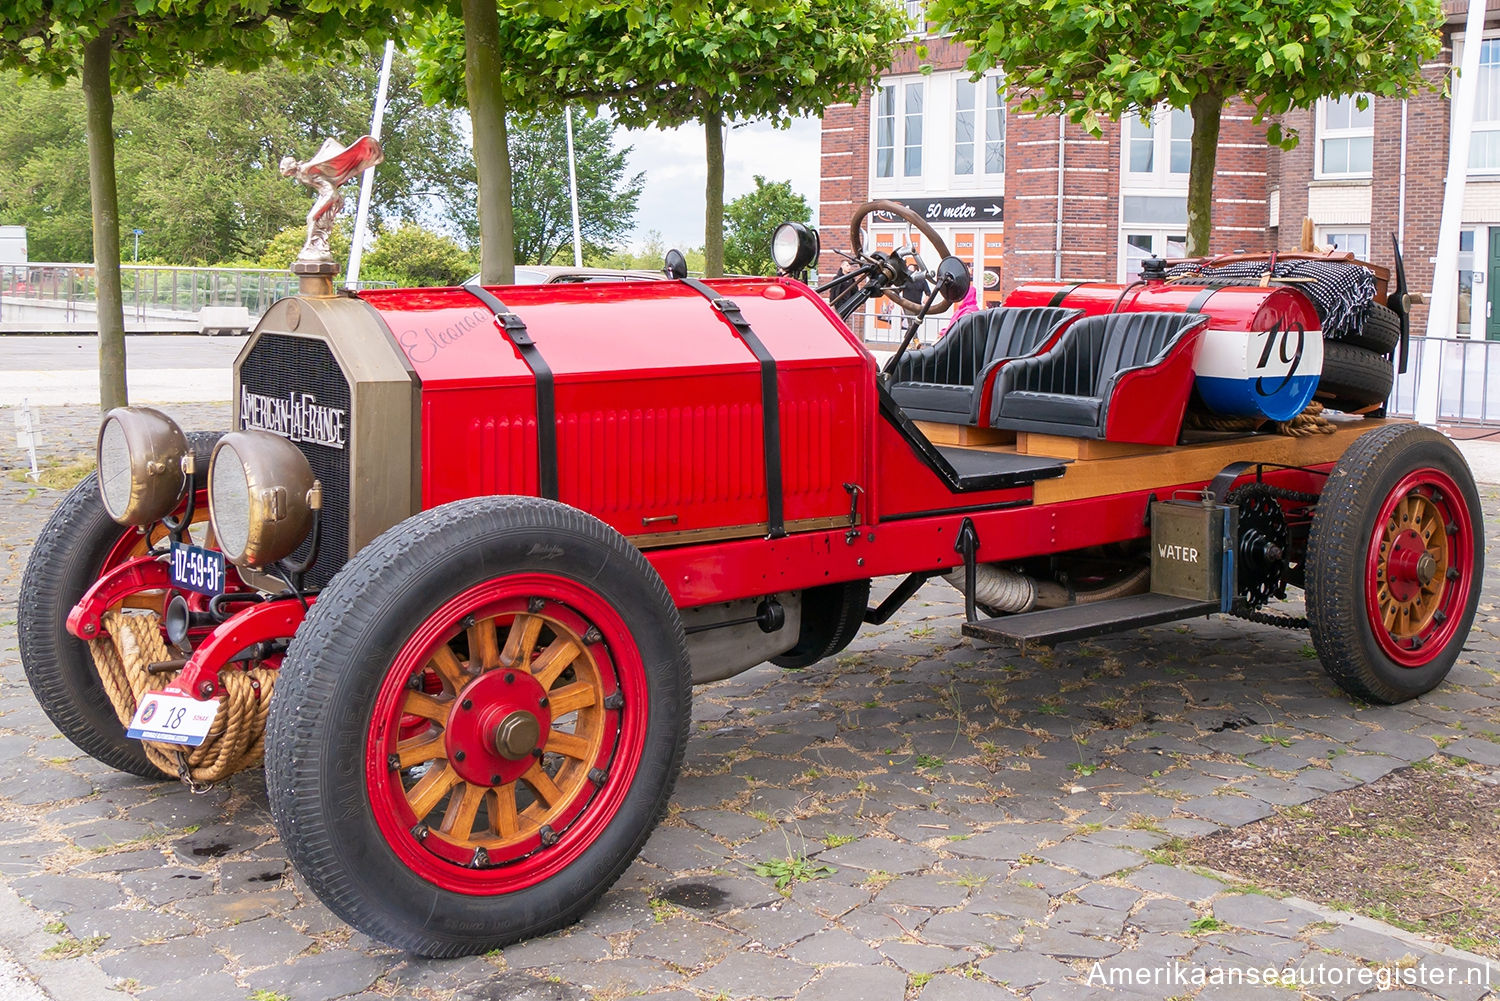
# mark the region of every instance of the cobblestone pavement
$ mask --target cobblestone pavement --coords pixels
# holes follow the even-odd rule
[[[399,998],[465,1001],[599,997],[864,999],[1289,998],[1297,993],[1268,987],[1195,985],[1193,977],[1272,967],[1317,979],[1306,993],[1340,1001],[1375,989],[1357,971],[1403,960],[1408,971],[1450,970],[1458,982],[1384,995],[1473,1001],[1486,991],[1463,957],[1430,949],[1386,926],[1240,890],[1152,858],[1161,843],[1242,824],[1423,760],[1439,749],[1500,769],[1500,745],[1476,734],[1500,729],[1500,588],[1492,556],[1479,623],[1451,680],[1432,695],[1400,707],[1355,707],[1325,680],[1303,634],[1223,618],[1144,630],[1031,657],[972,646],[959,635],[961,608],[945,585],[930,586],[886,627],[868,629],[836,660],[796,673],[764,667],[697,691],[688,761],[669,817],[619,884],[575,928],[486,956],[446,962],[417,961],[353,933],[327,912],[289,869],[269,818],[261,773],[246,773],[204,795],[112,772],[81,755],[54,732],[25,686],[15,644],[16,590],[29,543],[57,496],[0,480],[0,894],[30,902],[0,903],[0,943],[58,998],[132,995],[142,999]],[[52,451],[88,450],[94,414],[83,408],[46,412]],[[821,871],[781,892],[755,865],[802,856]],[[223,408],[183,407],[184,426],[213,426]],[[1120,988],[1118,971],[1141,969],[1159,982]],[[1497,487],[1484,487],[1487,525],[1500,516]],[[63,970],[86,988],[56,989]]]

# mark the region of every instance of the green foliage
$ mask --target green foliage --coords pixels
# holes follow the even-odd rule
[[[673,126],[700,121],[712,137],[728,122],[765,118],[783,125],[801,114],[820,113],[828,103],[855,100],[891,61],[910,24],[897,4],[849,0],[791,0],[773,5],[760,0],[736,0],[719,4],[660,3],[626,8],[602,4],[562,21],[540,16],[533,6],[501,9],[498,36],[503,64],[526,68],[486,82],[508,103],[546,110],[571,103],[608,107],[618,122],[630,127]],[[463,22],[449,13],[429,19],[416,34],[421,88],[428,99],[457,105],[466,98]],[[709,145],[706,266],[711,275],[722,269],[722,150]],[[500,127],[475,116],[476,132]]]
[[[757,864],[754,868],[755,874],[767,877],[774,877],[777,890],[787,891],[795,883],[825,878],[838,872],[834,867],[824,864],[817,864],[801,855],[780,859],[773,859]]]
[[[476,262],[452,240],[412,224],[406,224],[381,234],[363,260],[361,278],[392,280],[402,287],[457,285],[476,270]]]
[[[309,155],[328,135],[351,139],[367,130],[378,66],[367,56],[336,67],[301,73],[276,64],[246,75],[211,68],[195,74],[182,85],[122,96],[116,104],[116,176],[128,258],[130,228],[142,228],[141,255],[167,263],[205,264],[262,257],[277,231],[300,223],[312,201],[307,190],[280,175],[276,165],[283,154]],[[83,99],[77,83],[58,88],[0,73],[0,178],[0,218],[27,225],[34,259],[89,260],[92,248]],[[393,68],[385,132],[386,160],[377,170],[371,216],[379,223],[432,216],[432,198],[454,205],[473,204],[473,169],[465,139],[448,111],[426,106],[413,86],[411,61],[399,56]],[[290,255],[278,254],[272,267],[285,268],[302,244],[300,235]]]
[[[789,181],[768,182],[763,176],[755,175],[755,190],[730,201],[725,208],[725,269],[730,273],[768,275],[776,271],[770,252],[771,235],[775,227],[786,221],[809,223],[813,214],[805,198],[793,190]]]
[[[511,115],[509,127],[509,154],[512,167],[516,262],[534,264],[571,263],[572,224],[567,162],[566,125],[563,115]],[[644,174],[625,175],[630,147],[616,149],[613,143],[614,125],[607,118],[575,114],[573,123],[581,237],[585,254],[604,253],[622,241],[632,229]],[[478,242],[478,217],[469,211],[464,216],[465,230],[473,242]]]
[[[1023,5],[993,0],[931,0],[927,20],[973,50],[966,67],[977,73],[996,66],[1006,69],[1008,89],[1023,111],[1065,115],[1097,134],[1102,119],[1162,106],[1192,110],[1195,126],[1188,194],[1188,255],[1207,253],[1220,117],[1225,101],[1238,97],[1252,104],[1257,123],[1295,108],[1311,108],[1319,98],[1366,92],[1394,98],[1423,87],[1421,65],[1439,52],[1442,9],[1439,0],[1368,2],[1364,0],[1183,0],[1145,5],[1119,0],[1085,3],[1055,0]],[[1274,122],[1267,125],[1268,141],[1290,147],[1297,139]]]
[[[628,248],[615,249],[606,253],[585,253],[585,264],[590,266],[620,269],[630,269],[658,271],[662,269],[668,247],[659,231],[649,230],[639,251]],[[689,248],[679,247],[686,259],[689,273],[695,275],[703,275],[705,262],[703,247]]]
[[[286,270],[297,257],[306,240],[306,228],[304,223],[296,223],[277,232],[267,243],[255,263],[256,267]],[[343,262],[348,260],[352,237],[352,220],[346,216],[339,219],[330,235],[330,251],[335,261]]]
[[[60,85],[81,73],[84,45],[104,34],[112,50],[111,77],[116,90],[130,90],[178,80],[207,65],[247,71],[278,59],[329,55],[360,43],[379,48],[388,37],[401,37],[406,13],[426,6],[417,0],[380,3],[367,0],[323,0],[311,4],[296,0],[45,0],[13,0],[0,7],[0,67],[17,68]]]
[[[1358,0],[1288,0],[1270,5],[1259,0],[1187,0],[1150,6],[1110,0],[1086,4],[1049,0],[1039,4],[1014,4],[991,0],[933,0],[928,9],[929,22],[949,28],[974,50],[967,67],[975,71],[1004,66],[1010,92],[1021,96],[1024,109],[1064,114],[1096,131],[1100,120],[1162,103],[1183,110],[1199,95],[1242,96],[1262,117],[1313,106],[1320,97],[1370,92],[1385,96],[1406,95],[1420,84],[1421,64],[1439,52],[1442,11],[1438,0],[1369,3]]]

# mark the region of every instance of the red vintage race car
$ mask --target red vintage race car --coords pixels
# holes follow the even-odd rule
[[[766,662],[807,667],[842,650],[865,622],[883,622],[928,579],[944,575],[966,594],[967,635],[1024,647],[1222,611],[1305,625],[1328,672],[1355,697],[1387,703],[1413,698],[1441,683],[1467,638],[1481,587],[1480,503],[1465,461],[1441,434],[1379,415],[1404,334],[1405,288],[1370,287],[1354,272],[1289,274],[1348,262],[1263,262],[1261,281],[1237,271],[1245,262],[1201,262],[1174,279],[1158,261],[1132,286],[1033,286],[957,322],[939,343],[878,363],[842,321],[869,298],[911,287],[911,247],[887,255],[861,250],[860,222],[873,211],[906,212],[873,202],[856,214],[850,267],[819,294],[796,277],[816,253],[813,234],[792,225],[777,232],[778,278],[693,281],[675,267],[664,281],[337,293],[321,274],[267,311],[236,362],[233,431],[190,435],[158,411],[136,407],[107,414],[99,434],[99,472],[67,496],[38,540],[22,583],[20,645],[30,683],[54,723],[84,751],[119,769],[204,783],[264,759],[271,806],[289,856],[316,894],[353,926],[395,945],[435,957],[482,951],[574,921],[622,874],[666,810],[687,742],[692,687]],[[944,259],[920,313],[962,296],[969,277],[956,259]],[[1265,608],[1294,587],[1306,592],[1306,623]],[[871,578],[903,575],[887,599],[870,608]]]

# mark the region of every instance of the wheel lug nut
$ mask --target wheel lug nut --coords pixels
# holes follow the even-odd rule
[[[455,760],[461,762],[466,759],[466,751],[460,750],[456,751],[454,756]]]
[[[502,777],[498,774],[492,774],[490,777],[490,785],[495,786],[500,785]]]
[[[538,701],[538,705],[541,707],[545,707],[549,705],[549,699],[545,696],[541,696]]]
[[[460,704],[461,709],[466,710],[471,710],[473,706],[472,699],[465,698]]]
[[[515,674],[512,672],[507,672],[504,676],[505,683],[509,684],[513,684],[515,680]]]

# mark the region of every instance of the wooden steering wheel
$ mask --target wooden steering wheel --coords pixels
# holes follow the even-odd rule
[[[950,256],[950,252],[943,238],[920,216],[904,205],[890,200],[871,200],[859,206],[853,213],[850,223],[850,244],[856,256],[862,263],[869,264],[876,263],[874,258],[865,250],[865,233],[863,225],[867,217],[876,212],[886,213],[897,217],[914,227],[927,239],[932,250],[941,258]],[[909,314],[916,314],[923,304],[904,299],[897,288],[886,287],[882,293]],[[953,304],[939,292],[929,312],[940,313],[947,310]],[[921,271],[931,271],[918,254],[917,258]]]

